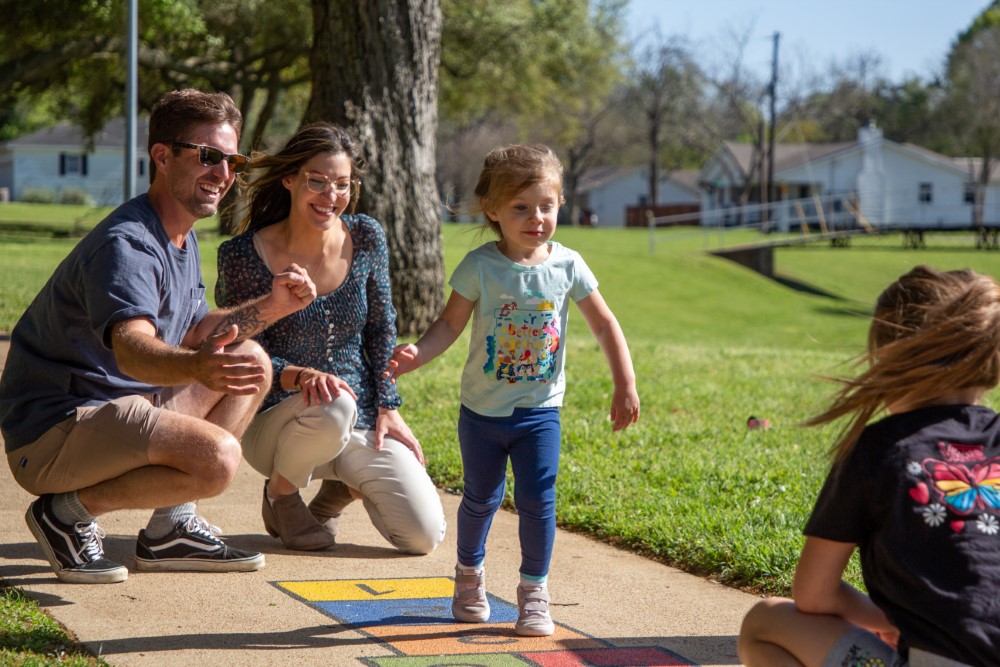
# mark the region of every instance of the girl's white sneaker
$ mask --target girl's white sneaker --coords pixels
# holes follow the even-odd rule
[[[491,612],[485,589],[485,569],[481,568],[470,573],[465,573],[460,567],[456,565],[455,584],[452,606],[452,614],[455,619],[461,622],[472,623],[485,623],[489,618]]]
[[[545,582],[529,585],[522,583],[518,585],[517,593],[519,616],[514,629],[516,634],[523,636],[546,636],[554,634],[554,625],[549,612],[550,597]]]

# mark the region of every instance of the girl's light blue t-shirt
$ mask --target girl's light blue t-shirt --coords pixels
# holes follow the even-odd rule
[[[511,261],[501,253],[493,241],[470,252],[453,272],[449,284],[457,293],[475,303],[470,349],[461,380],[461,398],[463,405],[481,415],[501,417],[511,415],[516,407],[561,407],[565,388],[565,341],[569,299],[580,302],[597,288],[597,279],[579,254],[553,241],[548,259],[536,266],[524,266]]]

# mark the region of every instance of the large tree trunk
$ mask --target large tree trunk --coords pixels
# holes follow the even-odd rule
[[[302,122],[321,120],[333,121],[347,128],[358,141],[369,167],[362,186],[361,209],[382,223],[387,233],[394,298],[400,334],[421,334],[437,317],[444,305],[444,279],[439,195],[435,186],[435,140],[437,120],[437,95],[442,17],[438,0],[369,0],[354,2],[339,0],[313,0],[314,42],[310,57],[312,76],[312,97]]]

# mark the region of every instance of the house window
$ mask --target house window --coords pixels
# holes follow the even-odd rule
[[[60,176],[72,175],[87,176],[87,154],[64,153],[60,153],[59,162],[59,172]]]
[[[963,202],[966,204],[975,204],[976,184],[972,183],[966,183],[964,189]]]
[[[920,183],[919,188],[918,201],[922,203],[933,203],[933,183]]]

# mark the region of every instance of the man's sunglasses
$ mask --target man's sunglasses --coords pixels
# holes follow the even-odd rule
[[[250,161],[250,157],[237,153],[226,153],[217,148],[209,146],[174,141],[165,143],[174,148],[182,148],[195,149],[199,151],[199,160],[202,165],[208,167],[214,167],[220,164],[224,159],[232,172],[239,173],[245,171]]]

